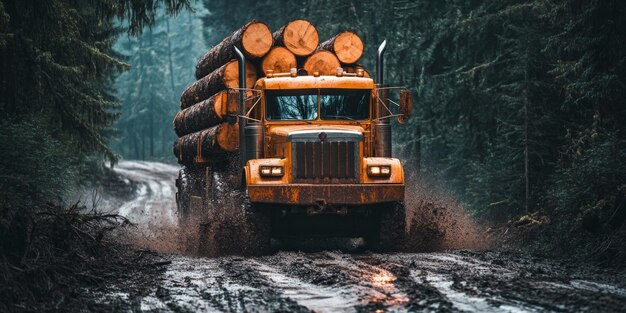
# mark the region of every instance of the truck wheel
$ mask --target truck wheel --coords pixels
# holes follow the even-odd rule
[[[189,175],[185,169],[181,169],[179,172],[179,176],[176,180],[176,188],[177,186],[176,198],[177,210],[179,222],[180,226],[185,225],[189,217],[190,211],[190,206],[191,184]]]
[[[404,202],[394,202],[396,203],[382,205],[377,208],[379,221],[378,226],[366,240],[371,250],[378,252],[384,252],[399,251],[404,247],[406,238],[406,232],[405,228],[406,222],[406,212]]]
[[[243,209],[245,224],[245,239],[243,242],[244,255],[260,255],[269,254],[271,251],[270,243],[271,235],[271,209],[265,205],[251,202],[246,191],[244,191],[243,200]]]

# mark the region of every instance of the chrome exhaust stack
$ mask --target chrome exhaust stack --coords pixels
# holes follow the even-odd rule
[[[378,92],[376,100],[375,113],[376,121],[374,125],[374,137],[375,157],[392,157],[391,126],[389,118],[380,118],[386,116],[385,112],[389,113],[386,107],[385,107],[388,96],[388,90],[384,89]],[[383,59],[386,48],[386,40],[384,40],[379,47],[377,51],[376,72],[376,86],[380,88],[384,87],[384,76],[383,72],[384,68],[384,59]]]
[[[239,115],[238,119],[239,127],[239,147],[241,166],[244,167],[248,160],[262,158],[262,149],[263,133],[261,125],[257,124],[253,125],[248,125],[247,121],[246,102],[246,62],[244,54],[236,47],[234,48],[238,61],[239,83]]]

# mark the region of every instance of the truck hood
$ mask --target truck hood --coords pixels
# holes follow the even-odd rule
[[[330,138],[334,136],[350,137],[356,140],[362,140],[364,130],[361,126],[347,125],[290,125],[286,126],[272,126],[269,130],[269,134],[274,141],[287,141],[292,139],[295,137],[302,139],[310,137],[310,139],[314,139],[318,138],[319,134],[323,132]]]

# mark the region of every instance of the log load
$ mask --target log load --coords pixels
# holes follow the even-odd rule
[[[286,48],[296,56],[301,57],[305,57],[311,55],[316,50],[319,43],[319,36],[316,27],[309,21],[302,19],[298,19],[289,22],[278,30],[273,34],[274,44],[277,46],[282,46]]]
[[[312,55],[307,58],[303,66],[309,75],[313,75],[316,71],[321,75],[336,75],[337,69],[341,66],[339,61],[335,54],[329,51],[321,50],[316,52]]]
[[[205,55],[201,57],[196,66],[196,79],[199,79],[214,71],[228,62],[237,58],[233,48],[235,46],[243,52],[247,59],[257,59],[263,57],[270,49],[273,45],[272,33],[269,27],[264,23],[259,21],[253,20],[221,41],[220,43],[208,51]]]
[[[224,90],[199,103],[193,105],[177,113],[174,120],[174,130],[179,137],[205,129],[225,121],[229,115],[236,115],[238,112],[238,106],[237,97],[233,95],[229,97],[229,92]]]
[[[180,163],[205,162],[217,162],[224,161],[231,156],[239,149],[239,141],[238,124],[221,123],[210,128],[180,137],[174,142],[173,151]]]
[[[289,72],[291,68],[297,68],[296,56],[285,47],[273,47],[270,51],[263,59],[261,63],[261,68],[264,75],[267,75],[267,71],[271,70],[275,73],[282,73]]]
[[[318,45],[320,50],[327,50],[333,52],[342,64],[352,64],[357,62],[363,54],[364,45],[360,37],[355,33],[347,31],[338,34],[330,39]]]
[[[181,96],[180,101],[180,107],[182,111],[194,104],[207,99],[218,92],[230,88],[238,88],[239,86],[238,61],[231,61],[195,82],[186,89]],[[248,88],[252,88],[256,82],[257,72],[252,63],[246,61],[246,85]]]

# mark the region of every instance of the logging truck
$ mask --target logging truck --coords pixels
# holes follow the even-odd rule
[[[386,47],[384,41],[378,49],[375,81],[360,67],[349,72],[337,62],[327,70],[314,67],[301,71],[294,67],[282,73],[263,68],[264,76],[251,84],[249,70],[254,66],[236,44],[232,47],[237,60],[225,65],[237,68],[238,87],[212,96],[211,116],[224,115],[223,123],[205,130],[193,127],[192,110],[203,110],[199,103],[182,111],[175,121],[175,129],[181,136],[174,147],[174,152],[184,166],[177,181],[178,191],[176,199],[180,216],[185,219],[194,212],[206,215],[206,210],[227,210],[225,206],[215,204],[228,198],[238,198],[236,210],[242,209],[245,231],[245,253],[266,253],[270,247],[270,239],[309,236],[340,237],[362,237],[373,250],[394,250],[402,245],[405,233],[404,172],[400,160],[392,158],[391,119],[404,123],[411,114],[412,99],[409,90],[384,86],[383,75],[383,55]],[[399,90],[399,96],[390,101],[389,92]],[[189,92],[187,104],[199,100],[190,98],[198,92]],[[238,154],[224,153],[230,149]]]

